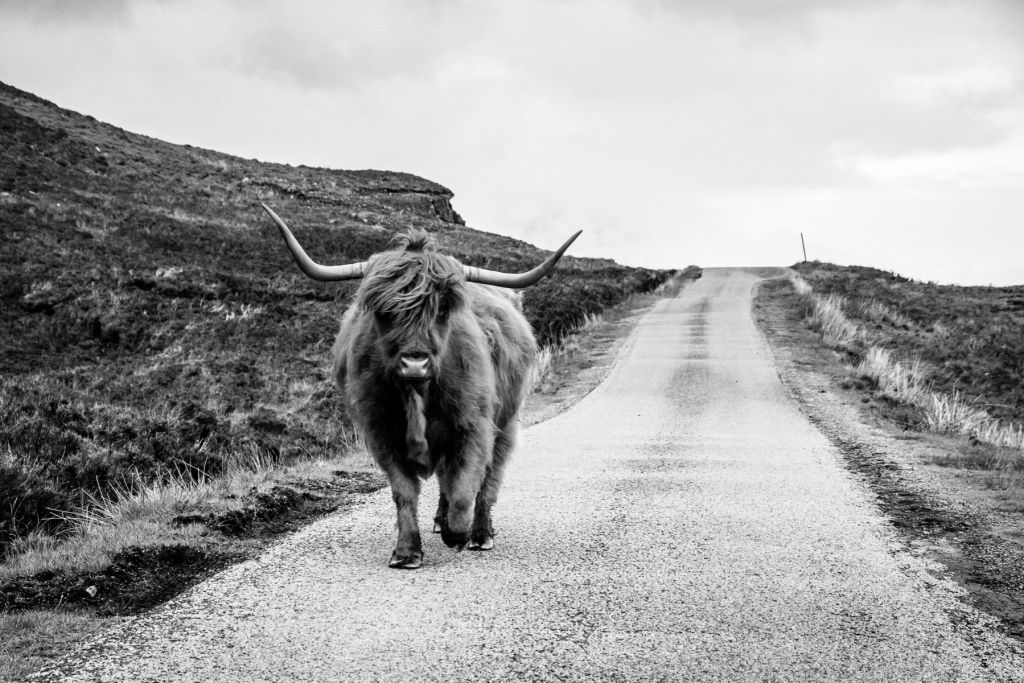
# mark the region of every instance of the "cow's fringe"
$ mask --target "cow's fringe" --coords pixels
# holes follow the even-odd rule
[[[434,252],[432,236],[421,230],[412,230],[409,235],[399,235],[395,241],[402,248],[380,254],[375,258],[371,270],[362,282],[358,298],[366,310],[388,316],[393,326],[410,329],[432,325],[438,315],[457,309],[463,305],[465,297],[462,285],[465,281],[463,268],[454,258]]]

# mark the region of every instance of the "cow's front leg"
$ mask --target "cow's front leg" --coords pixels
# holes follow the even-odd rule
[[[471,535],[471,539],[468,546],[470,550],[491,550],[494,546],[494,533],[491,514],[492,507],[496,501],[501,482],[502,465],[496,465],[487,469],[485,477],[476,499],[476,506]]]
[[[397,514],[398,538],[396,546],[388,565],[393,568],[415,569],[421,566],[423,556],[421,539],[417,519],[417,508],[420,485],[418,478],[392,463],[387,472],[389,478]]]
[[[515,443],[518,427],[517,423],[512,423],[504,430],[498,431],[495,437],[492,462],[486,470],[485,476],[477,496],[475,514],[471,536],[468,546],[469,550],[491,550],[494,546],[494,532],[492,523],[491,510],[496,501],[501,484],[504,467],[508,461]]]
[[[441,533],[443,542],[448,546],[462,550],[470,540],[470,533],[474,518],[476,499],[485,475],[488,459],[479,453],[468,452],[459,460],[461,466],[442,472],[441,491],[447,503],[447,513],[442,524]]]

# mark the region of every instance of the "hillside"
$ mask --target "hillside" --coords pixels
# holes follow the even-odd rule
[[[331,454],[344,448],[351,434],[328,376],[328,351],[341,313],[355,285],[316,283],[300,275],[258,202],[268,202],[290,223],[311,256],[328,263],[362,259],[384,248],[394,234],[415,226],[434,233],[441,249],[472,265],[511,270],[535,264],[546,253],[526,243],[468,228],[452,206],[452,192],[441,185],[401,172],[328,170],[257,162],[197,148],[170,144],[107,125],[0,83],[0,223],[5,245],[0,255],[0,373],[0,547],[34,529],[55,526],[51,511],[75,508],[86,495],[157,478],[168,472],[218,473],[231,458],[282,459],[301,454]],[[658,285],[669,273],[622,267],[610,261],[565,257],[556,275],[524,293],[527,314],[542,343],[554,342],[587,314]]]
[[[828,263],[811,262],[793,265],[794,269],[820,294],[844,297],[846,315],[866,330],[871,342],[891,351],[900,361],[921,363],[931,390],[962,396],[972,405],[982,408],[996,418],[1017,422],[1024,421],[1024,286],[991,287],[947,285],[918,281],[890,272],[864,266],[839,266]]]

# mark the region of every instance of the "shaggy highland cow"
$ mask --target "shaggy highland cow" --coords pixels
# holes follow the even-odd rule
[[[519,410],[537,354],[536,343],[516,296],[503,288],[524,288],[545,277],[580,232],[574,235],[540,266],[524,274],[508,274],[464,266],[452,257],[434,252],[429,234],[417,230],[396,239],[396,249],[375,255],[363,263],[326,267],[311,261],[283,221],[269,207],[263,205],[278,227],[301,270],[316,280],[362,279],[356,298],[344,315],[333,350],[336,380],[375,460],[388,476],[397,510],[398,540],[388,566],[413,570],[422,564],[422,545],[416,516],[421,479],[437,473],[441,493],[433,525],[448,547],[488,550],[494,546],[491,513],[501,482],[502,472],[515,443]]]

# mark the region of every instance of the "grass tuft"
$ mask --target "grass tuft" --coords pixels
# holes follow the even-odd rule
[[[837,295],[829,295],[824,297],[813,297],[811,311],[808,317],[808,323],[811,328],[821,333],[823,339],[827,345],[834,349],[841,350],[859,349],[863,343],[863,333],[858,326],[849,321],[844,315],[845,299]]]
[[[927,384],[926,372],[919,359],[907,364],[894,361],[890,350],[870,345],[859,363],[855,366],[854,371],[859,377],[870,380],[884,396],[913,405],[923,405],[931,394]]]

